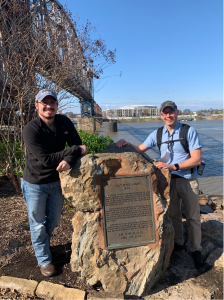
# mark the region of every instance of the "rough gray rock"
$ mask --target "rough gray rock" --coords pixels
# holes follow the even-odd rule
[[[73,235],[71,265],[74,272],[81,272],[81,276],[85,278],[90,285],[94,285],[101,281],[104,291],[109,292],[124,293],[128,295],[136,295],[140,296],[149,292],[154,283],[159,279],[168,265],[173,248],[173,239],[174,233],[171,221],[168,214],[169,192],[170,176],[168,170],[160,170],[155,167],[147,155],[141,155],[132,146],[128,146],[118,149],[114,143],[104,151],[95,155],[87,155],[79,159],[73,169],[60,174],[62,190],[65,197],[71,200],[76,209],[75,215],[73,219],[73,225],[74,231]],[[102,210],[102,201],[100,179],[106,176],[114,177],[132,175],[140,175],[143,174],[151,174],[152,182],[152,190],[154,206],[156,237],[156,243],[132,248],[105,250]]]
[[[202,205],[206,205],[210,207],[214,210],[222,209],[223,211],[223,195],[217,195],[201,194],[203,195],[199,195],[199,203]]]
[[[215,250],[211,252],[206,261],[206,263],[210,265],[210,266],[214,266],[218,268],[223,268],[223,248],[219,248],[215,249]]]
[[[208,206],[204,205],[200,205],[200,213],[203,214],[213,213],[215,211],[212,209]]]
[[[218,222],[223,223],[223,215],[222,213],[218,213],[216,210],[214,213],[202,214],[201,217],[201,223],[204,223],[210,220],[214,220]]]
[[[204,222],[201,224],[202,234],[202,238],[208,240],[213,243],[219,246],[219,247],[223,247],[223,223],[220,222],[215,220],[210,220],[206,222]]]

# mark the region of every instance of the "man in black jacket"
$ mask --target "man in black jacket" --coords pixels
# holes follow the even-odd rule
[[[21,183],[22,191],[27,207],[29,218],[31,234],[31,238],[37,260],[42,274],[47,277],[54,275],[56,270],[53,264],[50,249],[50,238],[55,227],[59,224],[64,198],[62,194],[59,177],[59,172],[72,168],[79,156],[86,153],[86,146],[82,144],[81,140],[72,122],[67,117],[56,114],[58,106],[57,96],[53,91],[44,89],[37,94],[35,101],[35,106],[38,112],[38,116],[24,127],[23,132],[23,136],[26,147],[26,162]],[[66,141],[70,148],[65,150]]]

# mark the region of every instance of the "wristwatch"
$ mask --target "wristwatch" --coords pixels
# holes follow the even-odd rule
[[[175,168],[176,166],[176,171],[180,170],[179,169],[179,164],[174,164]]]

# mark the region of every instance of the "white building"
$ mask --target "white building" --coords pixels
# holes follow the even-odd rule
[[[160,114],[159,111],[156,106],[150,105],[131,105],[129,106],[121,107],[117,109],[108,109],[105,111],[104,112],[105,116],[109,118],[114,118],[133,117],[153,116],[156,116]]]
[[[120,107],[120,108],[115,110],[115,115],[118,117],[134,117],[151,116],[155,116],[159,114],[159,109],[156,108],[158,107],[151,105],[129,105],[131,106]]]
[[[115,113],[113,109],[107,109],[106,112],[106,117],[109,118],[113,118]]]

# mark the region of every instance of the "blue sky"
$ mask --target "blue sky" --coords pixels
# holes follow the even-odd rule
[[[95,81],[95,93],[94,98],[103,110],[109,108],[115,109],[121,106],[139,104],[160,106],[163,101],[170,100],[175,101],[181,110],[188,108],[192,110],[215,108],[223,108],[223,92],[222,88],[223,80],[223,4],[221,0],[115,0],[83,0],[79,1],[69,0],[59,0],[62,5],[66,4],[74,17],[78,14],[80,18],[80,23],[85,24],[88,19],[93,25],[97,26],[97,36],[101,36],[110,50],[117,49],[116,62],[105,70],[101,80]],[[75,113],[80,111],[74,108]],[[122,77],[118,76],[122,71]]]

